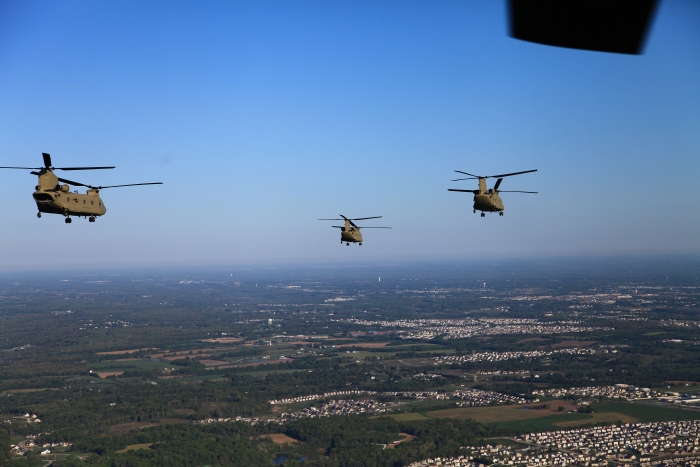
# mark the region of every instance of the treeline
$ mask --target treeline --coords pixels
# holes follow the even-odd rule
[[[236,465],[269,466],[276,452],[280,452],[280,446],[272,443],[265,435],[271,433],[282,433],[304,442],[285,446],[284,451],[294,458],[306,458],[304,465],[318,467],[366,467],[403,466],[424,458],[457,456],[465,453],[460,447],[480,443],[482,438],[507,435],[507,431],[492,428],[469,420],[435,420],[400,422],[388,417],[372,418],[365,416],[352,416],[301,420],[282,426],[273,424],[256,426],[239,423],[206,425],[169,425],[116,436],[87,435],[73,444],[73,450],[93,454],[82,461],[73,456],[53,463],[57,467],[90,466],[128,467],[210,465],[231,466]],[[405,433],[416,438],[398,445],[393,449],[384,449],[384,445],[405,437],[399,433]],[[134,444],[151,444],[149,449],[133,450],[122,453],[116,452]]]
[[[4,464],[10,457],[11,438],[9,430],[3,427],[0,427],[0,464]]]
[[[203,427],[191,425],[173,425],[145,430],[141,432],[113,437],[88,437],[73,445],[74,450],[96,454],[85,458],[83,462],[74,456],[52,463],[56,467],[93,466],[126,467],[158,467],[202,465],[237,466],[241,465],[256,466],[269,465],[274,447],[270,441],[262,439],[253,439],[256,432],[241,424],[228,424],[224,427]],[[122,453],[115,452],[129,444],[153,443],[149,449],[133,450]]]

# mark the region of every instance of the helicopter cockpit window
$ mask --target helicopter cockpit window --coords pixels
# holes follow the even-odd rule
[[[52,202],[53,198],[49,194],[43,193],[37,193],[33,195],[34,199],[39,202]]]

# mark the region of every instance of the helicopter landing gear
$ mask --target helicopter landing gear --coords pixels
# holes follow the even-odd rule
[[[66,217],[65,222],[65,223],[69,224],[72,223],[72,219],[68,217]]]
[[[93,216],[89,217],[89,222],[95,222],[95,218],[96,217]]]
[[[347,242],[346,245],[349,246],[349,242]]]
[[[483,211],[481,214],[481,217],[485,217],[485,213]]]
[[[38,212],[37,215],[38,218],[41,218],[42,215],[41,212]]]
[[[503,217],[502,216],[505,214],[503,212],[499,212],[499,216]]]
[[[473,213],[476,213],[476,209],[475,210],[474,208]]]
[[[362,243],[360,241],[359,246],[362,246]]]

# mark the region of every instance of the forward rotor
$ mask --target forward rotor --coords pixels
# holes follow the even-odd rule
[[[32,170],[44,170],[48,171],[59,170],[67,171],[84,170],[91,170],[114,169],[115,166],[86,167],[52,167],[50,154],[46,153],[42,153],[44,161],[44,167],[4,167],[0,167],[0,169],[9,169]],[[39,173],[32,172],[33,174],[38,175]]]
[[[352,221],[374,219],[381,218],[384,216],[375,216],[360,218],[348,218],[340,213],[340,218],[329,218],[317,219],[320,220],[344,220],[350,223],[354,227],[359,229],[362,228],[384,228],[391,229],[391,227],[361,227],[356,224]],[[345,228],[342,226],[331,226],[334,228]]]
[[[536,169],[530,170],[512,173],[495,175],[489,176],[480,176],[457,170],[454,170],[455,172],[470,176],[471,177],[456,179],[451,181],[456,181],[476,179],[499,178],[534,172],[538,171]]]

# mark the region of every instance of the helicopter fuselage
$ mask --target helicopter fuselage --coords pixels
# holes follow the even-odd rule
[[[474,199],[474,207],[474,211],[499,212],[504,210],[504,206],[500,197],[497,192],[489,190],[489,192],[475,194]]]
[[[58,214],[66,216],[75,216],[96,217],[106,214],[106,209],[99,195],[99,191],[95,189],[90,189],[84,195],[76,192],[71,193],[69,185],[60,185],[57,177],[49,170],[39,175],[39,182],[33,195],[35,202],[40,213],[45,213]]]
[[[345,227],[341,229],[341,243],[345,242],[346,243],[350,242],[351,243],[363,243],[363,238],[359,228],[351,226],[347,220]]]
[[[65,215],[66,216],[100,216],[105,214],[106,210],[97,192],[91,190],[84,194],[60,190],[52,192],[42,191],[37,191],[33,193],[33,197],[37,205],[39,212]]]

